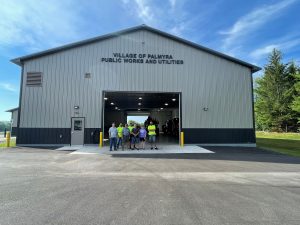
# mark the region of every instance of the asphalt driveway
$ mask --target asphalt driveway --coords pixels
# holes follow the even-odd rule
[[[300,158],[295,158],[253,148],[232,148],[217,147],[210,148],[215,154],[126,155],[82,155],[70,154],[72,151],[59,151],[44,149],[16,148],[0,150],[0,225],[13,224],[119,224],[137,225],[150,224],[203,224],[207,225],[214,224],[300,224]]]

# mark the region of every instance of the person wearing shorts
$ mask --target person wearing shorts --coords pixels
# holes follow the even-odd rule
[[[130,149],[130,131],[128,127],[128,124],[125,124],[125,127],[123,129],[123,147],[127,144],[125,143],[128,143],[128,149]],[[125,149],[121,149],[123,150]]]
[[[149,141],[151,145],[151,150],[153,150],[153,145],[155,148],[155,150],[159,150],[158,149],[156,145],[156,127],[151,120],[149,126],[148,124],[148,129]]]
[[[140,148],[144,150],[145,148],[145,142],[147,134],[147,132],[144,126],[145,125],[142,125],[140,130],[139,131],[140,147]]]

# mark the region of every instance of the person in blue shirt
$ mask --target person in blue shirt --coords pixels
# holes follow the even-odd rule
[[[114,147],[115,152],[117,149],[117,140],[118,132],[116,126],[115,128],[115,123],[112,123],[112,127],[109,128],[109,132],[107,133],[109,133],[110,147],[110,151],[112,151],[112,147]]]
[[[140,130],[139,131],[140,148],[144,150],[145,148],[145,142],[147,134],[147,130],[145,129],[144,125],[142,125]]]
[[[125,124],[125,128],[124,126],[122,133],[123,133],[123,140],[124,144],[123,142],[123,148],[126,144],[127,142],[128,144],[128,148],[129,150],[131,146],[130,145],[130,131],[128,127],[128,124]],[[124,149],[125,148],[121,149],[124,150]]]

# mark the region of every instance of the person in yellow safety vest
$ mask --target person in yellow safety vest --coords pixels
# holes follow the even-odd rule
[[[129,131],[131,132],[134,127],[132,123],[128,126]]]
[[[148,129],[149,141],[151,145],[151,150],[153,150],[153,144],[155,148],[155,150],[159,150],[158,149],[156,145],[156,127],[151,120],[149,126],[148,124]]]
[[[122,150],[123,148],[123,127],[122,123],[120,123],[118,128],[117,129],[118,137],[117,146],[117,150],[121,144]]]
[[[130,123],[128,127],[130,133],[129,144],[129,149],[131,149],[131,144],[132,136],[134,135],[131,134],[132,130],[134,127],[132,123]]]

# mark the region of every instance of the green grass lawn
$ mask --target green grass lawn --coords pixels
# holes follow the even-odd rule
[[[10,143],[10,147],[15,147],[16,145],[16,139],[11,139]],[[0,144],[0,148],[5,148],[6,146],[6,142],[1,142]]]
[[[256,132],[257,142],[257,146],[260,147],[288,155],[296,156],[300,157],[300,134],[298,133],[286,133],[266,132]]]

